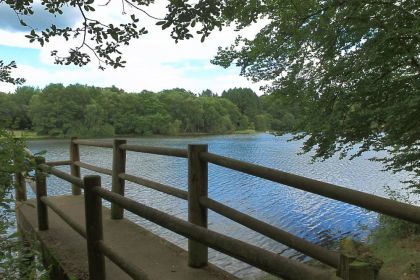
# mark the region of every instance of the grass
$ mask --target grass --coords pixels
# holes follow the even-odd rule
[[[384,262],[380,270],[381,279],[416,280],[420,280],[420,226],[408,222],[385,216],[380,216],[380,226],[371,234],[368,249],[372,256]],[[256,278],[256,280],[279,280],[280,278],[266,274]],[[329,268],[312,259],[307,264],[320,268]]]
[[[367,249],[374,258],[384,262],[380,270],[380,276],[384,279],[415,280],[420,280],[420,225],[379,214],[379,226],[370,234]],[[385,191],[390,199],[411,204],[409,194],[405,193],[385,187]]]
[[[247,129],[245,130],[238,130],[234,131],[233,135],[234,134],[252,134],[256,133],[256,130],[252,129]]]
[[[37,135],[37,133],[33,131],[27,130],[13,130],[13,133],[14,137],[19,138],[34,139],[45,138],[45,136],[41,136]]]
[[[379,222],[380,226],[370,235],[370,249],[375,257],[383,261],[384,263],[379,273],[387,276],[391,279],[410,280],[420,279],[420,225],[383,215],[379,215]],[[410,203],[409,195],[401,193],[386,187],[387,194],[394,200]]]
[[[164,137],[184,137],[199,136],[220,135],[224,135],[224,134],[202,133],[196,132],[194,133],[183,133],[176,135],[151,135],[147,136],[135,135],[120,135],[110,136],[113,137],[129,137],[127,138],[136,137],[151,137],[155,138]],[[27,130],[12,130],[14,137],[18,138],[35,139],[58,138],[71,138],[69,137],[55,137],[43,135],[38,135],[35,131]],[[257,131],[253,129],[248,129],[244,130],[238,130],[233,132],[232,134],[253,134],[257,133]],[[96,138],[94,137],[88,137],[91,138]],[[102,137],[97,137],[100,138],[104,138]]]
[[[374,232],[371,237],[371,241],[370,249],[375,257],[376,257],[383,261],[384,263],[380,271],[381,274],[386,275],[391,279],[410,280],[420,279],[420,235],[419,226],[410,223],[387,217],[383,217],[381,223],[381,227]]]

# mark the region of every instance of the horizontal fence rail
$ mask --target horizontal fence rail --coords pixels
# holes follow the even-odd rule
[[[78,161],[74,161],[73,164],[79,167],[90,170],[96,172],[112,176],[112,170],[110,169],[105,168],[96,166],[91,164],[85,163]]]
[[[100,141],[87,140],[73,139],[72,142],[79,145],[88,146],[98,147],[105,148],[113,148],[113,144],[111,143]]]
[[[134,279],[148,279],[143,270],[122,258],[109,246],[103,241],[102,225],[101,198],[111,202],[111,219],[123,219],[123,210],[127,210],[156,224],[188,238],[188,264],[192,267],[201,267],[207,264],[208,252],[209,247],[273,274],[288,279],[359,279],[357,275],[375,275],[373,268],[367,271],[358,270],[357,265],[352,266],[353,258],[341,252],[331,251],[214,200],[208,197],[208,163],[224,167],[346,203],[411,222],[420,224],[420,207],[327,183],[255,164],[241,161],[207,152],[207,145],[189,145],[188,150],[162,147],[154,147],[128,144],[122,139],[115,139],[112,143],[72,138],[70,145],[70,160],[45,163],[44,158],[37,158],[36,183],[30,181],[32,188],[36,189],[38,212],[38,221],[40,231],[48,229],[48,216],[46,210],[47,206],[87,240],[89,255],[89,271],[93,273],[92,279],[105,279],[104,264],[102,260],[106,256]],[[207,213],[208,209],[221,215],[332,267],[337,269],[337,276],[330,271],[310,266],[219,233],[207,229]],[[137,176],[127,174],[125,168],[127,151],[177,157],[188,159],[188,191]],[[81,189],[85,189],[86,225],[86,230],[72,220],[47,197],[45,176],[46,172],[72,183],[73,195],[81,195]],[[188,201],[188,222],[124,197],[126,180],[160,192]],[[80,161],[79,145],[107,148],[112,148],[113,158],[112,169],[100,167]],[[112,176],[112,191],[100,188],[100,176],[88,176],[81,180],[80,168]],[[71,165],[71,175],[55,168],[62,165]],[[370,267],[369,263],[362,264]]]
[[[207,152],[200,154],[200,157],[207,162],[245,173],[286,185],[302,190],[347,203],[380,213],[415,223],[420,224],[420,207],[415,206],[385,198],[327,183],[297,175],[284,172],[274,169],[225,157]]]
[[[272,239],[318,260],[335,268],[339,268],[339,260],[340,256],[339,253],[332,251],[318,245],[312,243],[266,223],[252,217],[206,197],[200,197],[200,203],[207,208],[219,214],[247,227]]]
[[[188,199],[188,192],[168,185],[166,185],[156,182],[140,177],[131,175],[124,173],[121,174],[119,174],[119,178],[150,188],[170,195],[186,200]]]
[[[144,272],[136,266],[129,262],[124,261],[113,249],[104,243],[104,241],[99,241],[99,247],[104,254],[106,256],[114,263],[131,277],[136,280],[148,280],[149,278]]]
[[[171,148],[161,147],[157,147],[145,146],[126,144],[122,144],[124,145],[120,145],[120,148],[124,150],[129,151],[145,153],[160,155],[171,156],[176,157],[187,158],[188,154],[187,150]]]
[[[136,280],[149,280],[148,276],[139,268],[129,261],[124,260],[121,256],[110,247],[102,240],[100,240],[97,245],[101,252],[131,277]],[[53,201],[46,195],[46,190],[45,188],[45,193],[41,196],[37,195],[39,198],[40,202],[49,207],[53,211],[67,224],[74,230],[83,237],[86,239],[88,238],[86,229],[71,219],[69,215],[64,211],[55,205]],[[45,172],[47,171],[56,176],[61,176],[60,178],[69,182],[73,182],[74,177],[61,171],[55,170],[51,167],[41,163],[39,166]],[[46,212],[41,220],[46,224],[41,230],[48,230],[48,217]],[[84,188],[83,179],[82,184],[78,187]],[[96,277],[91,277],[88,279],[93,279],[97,280]],[[41,176],[41,174],[38,174],[37,177]],[[38,201],[38,208],[40,205]],[[105,279],[101,277],[99,278],[105,280]],[[42,177],[46,177],[43,174]],[[46,184],[44,187],[46,188]],[[38,189],[39,192],[39,186]]]
[[[74,230],[78,233],[83,237],[86,238],[86,233],[85,229],[78,224],[73,221],[72,220],[69,216],[68,214],[67,214],[62,210],[57,207],[48,197],[45,196],[41,198],[42,202],[44,203],[51,209],[61,218]]]
[[[141,204],[102,188],[95,188],[92,190],[103,198],[119,205],[125,209],[139,216],[188,238],[190,238],[221,252],[245,262],[270,273],[288,279],[297,279],[301,280],[306,279],[341,279],[322,269],[313,268],[309,266],[268,251],[241,241],[201,227],[172,216],[163,212]]]
[[[77,177],[64,172],[53,167],[51,167],[46,164],[42,164],[38,166],[45,172],[50,173],[62,179],[78,186],[79,187],[83,188],[83,181],[79,178]]]
[[[47,162],[45,163],[49,166],[55,167],[56,166],[61,166],[70,165],[71,163],[71,161],[69,160],[65,160],[61,161],[53,161]]]

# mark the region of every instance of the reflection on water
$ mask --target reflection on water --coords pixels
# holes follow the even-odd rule
[[[377,225],[377,214],[366,211],[357,207],[335,201],[221,167],[209,164],[209,197],[303,238],[330,248],[336,248],[337,242],[346,235],[361,240],[366,240],[368,234]],[[191,138],[142,138],[128,139],[129,143],[136,144],[185,148],[192,143],[208,143],[210,152],[270,167],[381,196],[385,196],[383,186],[388,185],[394,188],[401,188],[400,180],[404,180],[403,174],[396,175],[380,171],[382,167],[379,163],[369,161],[367,156],[350,161],[333,158],[326,161],[310,164],[310,155],[296,156],[302,142],[288,142],[289,136],[276,137],[266,134],[215,136]],[[127,173],[141,176],[186,190],[187,186],[187,164],[186,159],[127,152]],[[210,211],[209,216],[209,228],[236,238],[294,259],[305,260],[301,254]],[[126,196],[152,207],[156,208],[183,219],[187,219],[187,206],[185,201],[127,182],[126,187]],[[68,140],[43,140],[29,142],[29,148],[34,152],[46,150],[47,161],[68,159]],[[240,277],[252,277],[261,272],[241,262],[214,251],[210,250],[209,260]],[[80,146],[81,161],[104,167],[111,167],[112,151],[108,149]],[[152,231],[186,249],[186,239],[127,212],[126,216]],[[70,185],[52,177],[48,181],[50,195],[70,193]],[[109,176],[103,175],[102,182],[108,189],[112,181]],[[93,172],[82,169],[82,175],[92,174]],[[68,171],[68,166],[61,169]]]

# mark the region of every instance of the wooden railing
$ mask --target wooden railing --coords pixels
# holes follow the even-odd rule
[[[343,279],[348,280],[377,279],[378,268],[368,263],[354,262],[356,256],[329,250],[222,204],[208,197],[208,163],[228,168],[292,187],[408,221],[420,224],[420,207],[414,206],[354,190],[265,167],[217,155],[207,151],[207,145],[189,145],[187,150],[158,147],[151,147],[127,144],[125,140],[115,139],[113,143],[96,141],[72,139],[70,146],[70,161],[65,161],[45,163],[44,158],[37,158],[36,183],[36,190],[39,230],[48,230],[48,206],[87,240],[90,279],[104,279],[105,275],[104,255],[106,256],[135,279],[148,279],[143,271],[128,261],[123,259],[103,241],[101,202],[101,198],[111,202],[111,219],[122,219],[124,209],[183,236],[188,238],[188,262],[191,267],[202,267],[207,265],[208,247],[212,248],[275,275],[288,279]],[[207,213],[209,209],[257,232],[296,250],[336,269],[336,274],[298,262],[227,236],[207,229]],[[146,153],[185,158],[188,160],[188,191],[129,174],[125,172],[126,151]],[[188,222],[124,197],[125,181],[133,182],[176,197],[188,201]],[[71,183],[73,195],[80,195],[83,188],[85,193],[86,230],[76,224],[63,212],[52,204],[47,196],[46,179],[48,173]],[[79,152],[80,145],[113,149],[113,157],[112,170],[81,162]],[[101,180],[99,176],[87,176],[80,179],[80,167],[93,171],[112,176],[112,192],[101,187]],[[70,164],[71,174],[58,170],[55,166]]]

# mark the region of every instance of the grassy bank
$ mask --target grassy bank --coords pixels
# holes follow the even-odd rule
[[[23,130],[15,130],[12,132],[14,137],[18,138],[35,139],[47,138],[46,136],[42,136],[37,134],[35,131]]]
[[[420,226],[415,224],[384,216],[380,216],[380,227],[372,233],[370,248],[374,256],[383,261],[384,263],[381,269],[381,274],[387,275],[390,279],[411,280],[420,279]]]
[[[232,134],[254,134],[259,132],[253,129],[248,129],[246,130],[238,130],[233,132]]]
[[[387,276],[391,279],[409,280],[420,279],[420,225],[383,215],[379,215],[379,227],[370,235],[370,249],[373,255],[384,262],[380,273]],[[386,188],[386,192],[391,199],[411,204],[410,194],[404,193]]]
[[[420,280],[420,225],[418,225],[393,218],[387,216],[381,215],[379,219],[379,227],[371,233],[367,246],[372,256],[384,262],[380,270],[380,274],[383,279],[396,280]],[[320,268],[330,269],[333,274],[334,269],[324,265],[315,260],[310,260],[307,264]],[[254,280],[280,280],[282,279],[268,274],[263,274]]]
[[[204,133],[196,132],[198,133],[183,133],[175,135],[161,135],[155,134],[144,136],[146,135],[116,135],[104,138],[110,138],[115,137],[124,138],[149,137],[191,137],[224,135],[245,134],[252,134],[259,133],[258,131],[251,129],[246,130],[239,130],[224,134]],[[14,137],[18,138],[35,139],[66,139],[71,138],[66,136],[60,137],[56,137],[44,135],[38,135],[35,131],[23,130],[14,130],[13,133]],[[94,137],[87,137],[90,138],[96,138]],[[82,135],[80,138],[84,138]],[[102,136],[97,138],[103,138]]]

